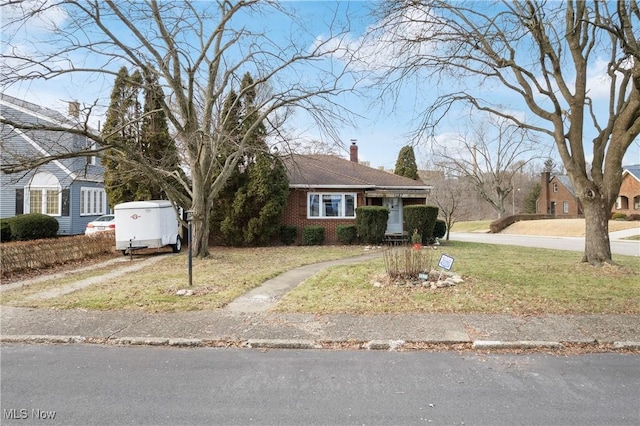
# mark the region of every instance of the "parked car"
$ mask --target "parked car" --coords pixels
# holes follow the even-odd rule
[[[85,235],[91,235],[99,232],[110,231],[114,231],[116,226],[115,221],[115,215],[111,214],[105,215],[99,217],[93,221],[89,222],[85,230]]]

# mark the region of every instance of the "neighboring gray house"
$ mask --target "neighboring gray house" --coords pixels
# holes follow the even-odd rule
[[[88,222],[101,215],[109,212],[103,177],[104,171],[97,157],[75,157],[55,160],[26,172],[6,174],[3,168],[21,158],[37,158],[48,155],[68,154],[92,146],[95,142],[85,137],[62,132],[39,130],[22,130],[6,124],[0,124],[0,215],[0,219],[28,213],[42,213],[55,217],[60,224],[58,235],[73,235],[83,233]],[[6,120],[27,125],[57,126],[72,128],[77,121],[78,104],[70,104],[70,113],[77,116],[68,118],[56,111],[46,108],[0,93],[0,116]]]

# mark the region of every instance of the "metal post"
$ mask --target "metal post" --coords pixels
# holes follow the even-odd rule
[[[191,288],[193,284],[192,281],[192,219],[193,211],[187,211],[188,229],[188,275],[189,285]]]

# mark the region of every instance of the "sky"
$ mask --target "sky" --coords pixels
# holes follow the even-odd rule
[[[359,160],[368,162],[371,166],[393,169],[399,152],[402,147],[412,142],[410,135],[416,129],[421,117],[420,113],[435,99],[436,93],[444,87],[455,87],[458,82],[446,79],[439,81],[437,86],[427,81],[409,81],[401,90],[397,99],[383,95],[375,88],[366,87],[372,80],[368,76],[360,87],[362,95],[344,94],[338,100],[354,113],[354,125],[345,125],[338,129],[338,136],[344,149],[338,152],[347,159],[350,142],[356,140],[359,147]],[[374,3],[366,1],[339,2],[333,1],[285,1],[285,5],[296,10],[301,15],[307,31],[298,35],[311,47],[320,40],[326,40],[329,36],[329,22],[341,27],[348,24],[349,32],[339,41],[343,46],[368,45],[362,52],[373,52],[371,29],[376,22],[370,13]],[[4,93],[66,113],[68,101],[77,101],[90,104],[99,97],[106,106],[112,87],[112,80],[95,76],[81,77],[70,75],[48,81],[32,81],[3,88]],[[28,49],[31,42],[48,39],[48,23],[36,22],[22,33],[23,40],[19,47]],[[282,18],[274,19],[269,18],[252,24],[265,28],[273,39],[291,32],[291,24]],[[602,61],[594,64],[591,92],[596,100],[607,93],[600,93],[607,83],[603,75],[606,62],[606,52],[602,52]],[[441,140],[452,134],[465,131],[464,115],[460,114],[445,122],[439,130]],[[304,118],[298,116],[291,125],[298,128],[299,132],[309,139],[321,138],[321,134]],[[640,143],[635,141],[622,164],[640,164]],[[425,143],[415,145],[418,165],[425,165],[429,157]],[[512,104],[513,99],[500,87],[491,87],[493,99],[504,97],[504,104]],[[52,7],[48,19],[57,24],[65,23],[65,13]],[[90,122],[96,127],[98,121],[104,123],[103,110],[95,109],[97,113]],[[388,59],[369,54],[367,60],[382,63]],[[0,18],[4,25],[11,16],[5,7]],[[81,58],[84,63],[91,64],[91,57]],[[522,115],[530,116],[523,107]],[[2,50],[9,47],[3,42]],[[335,59],[340,62],[341,58],[336,55]],[[377,50],[378,55],[385,50]]]

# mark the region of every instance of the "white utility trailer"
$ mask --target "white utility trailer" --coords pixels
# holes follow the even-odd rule
[[[180,252],[182,243],[179,233],[180,225],[173,204],[166,200],[151,200],[149,201],[139,201],[117,204],[114,208],[116,249],[121,250],[124,254],[131,253],[135,250],[146,248],[159,248],[171,245],[174,253]]]

